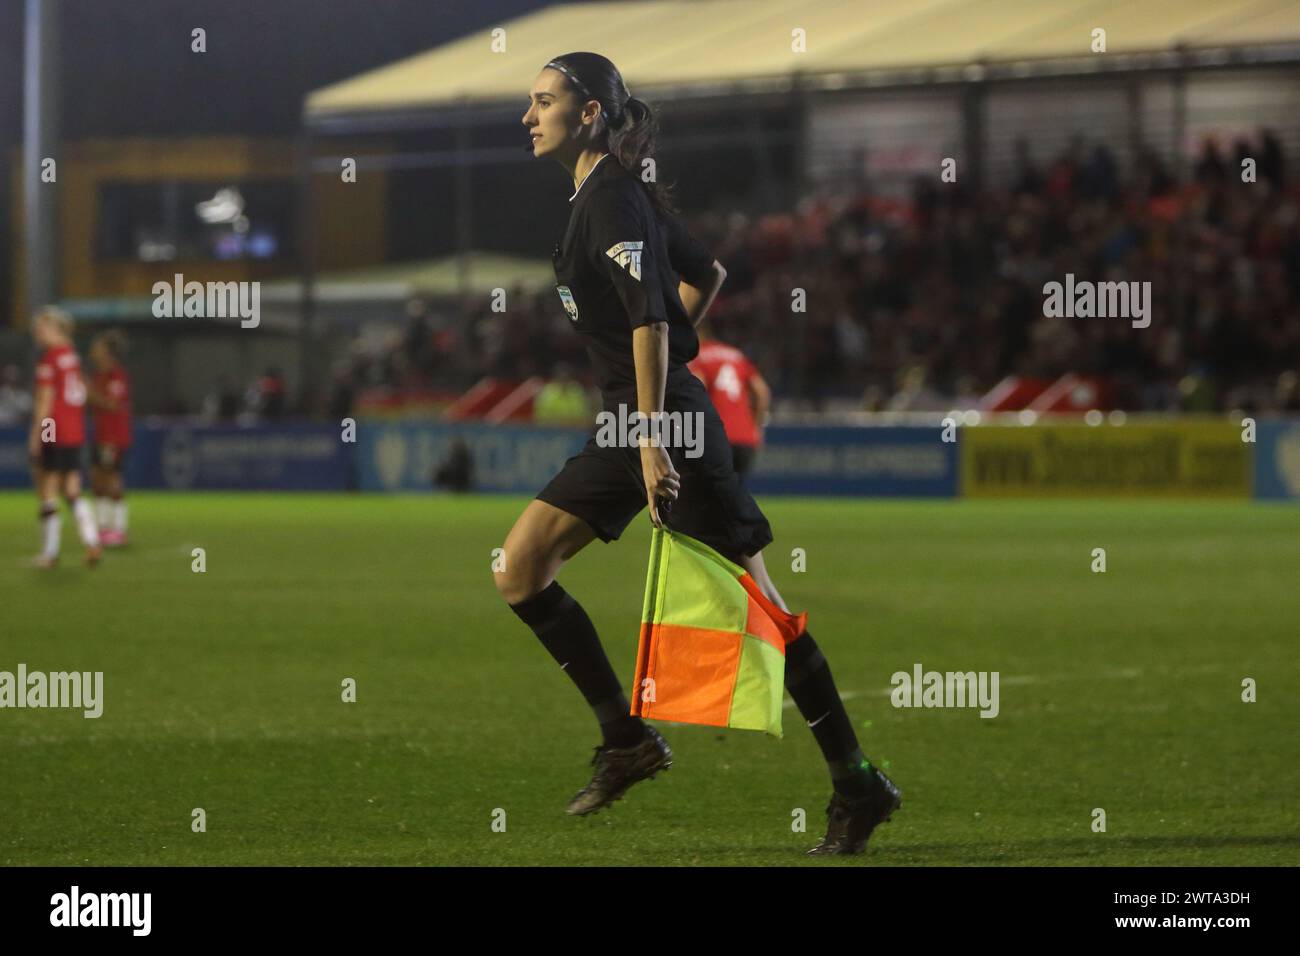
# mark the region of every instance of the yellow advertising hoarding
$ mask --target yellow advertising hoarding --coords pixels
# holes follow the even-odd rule
[[[975,498],[1007,497],[1181,496],[1237,498],[1250,496],[1250,445],[1243,441],[1240,426],[1218,420],[1091,426],[1083,424],[1036,424],[1028,426],[980,426],[964,428],[959,432],[962,495]]]

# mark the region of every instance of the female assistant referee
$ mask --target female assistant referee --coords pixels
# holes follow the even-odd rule
[[[596,433],[523,510],[504,543],[505,568],[494,575],[500,594],[582,692],[600,724],[604,742],[595,751],[593,779],[568,803],[569,814],[589,814],[617,800],[634,784],[671,767],[671,748],[657,731],[634,716],[586,611],[555,579],[560,567],[594,539],[614,541],[645,506],[652,521],[701,540],[746,569],[774,604],[788,610],[765,568],[760,550],[774,539],[768,522],[736,476],[725,430],[701,383],[685,366],[699,351],[695,329],[725,278],[725,269],[682,227],[665,188],[641,175],[654,151],[655,121],[647,104],[630,96],[618,70],[605,56],[579,51],[551,59],[534,80],[524,116],[535,156],[553,158],[574,178],[567,227],[553,253],[558,292],[568,316],[589,351],[606,411],[621,416],[678,412],[703,415],[702,453],[694,457],[644,438],[637,449],[597,444]],[[900,806],[900,793],[885,775],[864,758],[822,652],[806,630],[786,648],[785,684],[827,760],[833,787],[826,835],[810,855],[847,854],[861,851],[873,829]]]

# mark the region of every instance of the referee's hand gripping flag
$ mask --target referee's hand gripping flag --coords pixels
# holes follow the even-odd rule
[[[680,492],[681,477],[673,465],[666,449],[660,445],[644,444],[641,449],[642,472],[652,524],[658,529],[664,526],[664,517],[671,509],[671,505]]]

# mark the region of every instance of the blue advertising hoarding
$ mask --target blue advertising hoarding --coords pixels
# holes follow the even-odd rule
[[[26,446],[28,429],[19,427],[0,428],[0,488],[31,487],[31,479]]]
[[[765,444],[759,451],[748,484],[755,494],[952,497],[957,494],[957,442],[942,442],[942,427],[936,427],[770,426],[765,431]]]
[[[339,426],[301,425],[215,426],[187,427],[142,425],[134,430],[135,441],[127,462],[127,486],[181,489],[236,489],[344,490],[349,484],[351,444],[343,442]]]
[[[754,494],[954,496],[957,488],[956,444],[941,441],[941,428],[782,427],[770,427],[749,481]],[[419,491],[432,489],[432,473],[449,455],[454,438],[464,439],[473,460],[475,491],[535,494],[583,447],[589,432],[583,429],[471,424],[436,424],[372,421],[359,423],[358,472],[362,491]]]
[[[129,488],[163,488],[181,490],[343,490],[351,486],[353,445],[343,442],[339,426],[309,425],[281,425],[225,426],[137,423],[133,430],[133,444],[126,458],[125,479]],[[26,430],[19,428],[0,429],[0,487],[30,487],[31,481],[26,452]]]
[[[449,457],[455,440],[461,438],[469,449],[473,465],[473,487],[475,491],[534,494],[584,445],[588,432],[576,428],[455,423],[422,423],[367,420],[358,423],[358,475],[360,488],[365,491],[430,491],[433,487],[433,471]]]
[[[1257,423],[1254,468],[1254,497],[1262,499],[1281,499],[1300,500],[1300,420],[1262,420]]]
[[[584,445],[589,431],[577,428],[363,420],[357,423],[356,444],[343,443],[339,426],[308,425],[213,426],[137,423],[125,475],[129,488],[307,490],[428,491],[433,488],[433,471],[448,458],[454,439],[463,438],[473,459],[475,491],[534,494]],[[755,494],[902,496],[954,496],[957,492],[957,444],[940,441],[940,428],[816,427],[772,426],[748,481]],[[30,486],[23,428],[0,429],[0,487]]]

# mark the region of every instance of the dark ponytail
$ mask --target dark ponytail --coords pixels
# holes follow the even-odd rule
[[[610,152],[624,168],[641,180],[648,193],[652,203],[659,212],[674,215],[678,212],[674,203],[671,187],[657,181],[658,171],[656,160],[654,181],[644,181],[644,160],[654,158],[658,128],[655,116],[647,103],[634,97],[629,97],[620,118],[621,122],[610,129],[608,143]]]
[[[645,159],[654,160],[658,130],[656,119],[649,105],[629,94],[620,73],[611,61],[596,53],[576,52],[554,58],[545,65],[562,73],[569,85],[583,101],[594,99],[600,103],[605,126],[599,135],[615,160],[641,183],[657,213],[677,215],[671,187],[660,182],[657,161],[653,167],[654,179],[646,180]]]

